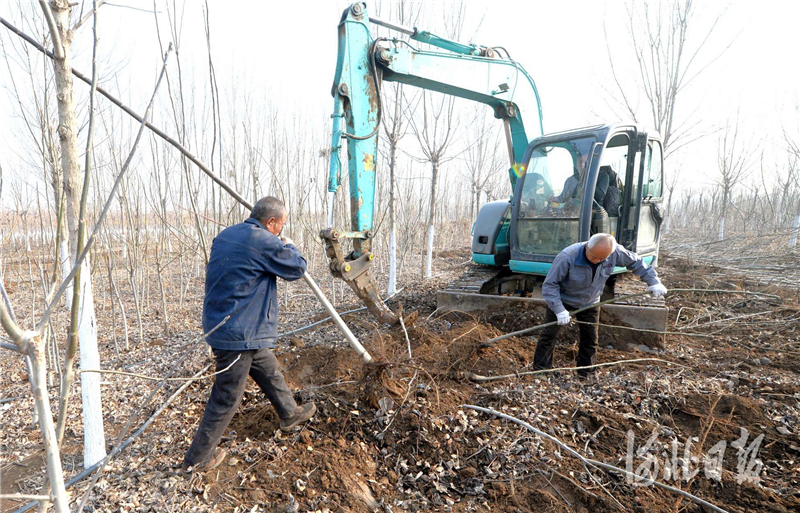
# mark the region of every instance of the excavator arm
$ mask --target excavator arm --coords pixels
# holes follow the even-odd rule
[[[398,322],[398,316],[389,310],[381,300],[369,270],[374,257],[371,251],[378,137],[382,111],[381,81],[397,82],[485,104],[493,109],[495,117],[503,121],[510,160],[509,176],[512,186],[525,170],[519,166],[529,142],[543,133],[540,101],[534,82],[522,66],[509,58],[500,58],[498,51],[490,47],[464,44],[442,38],[425,31],[403,27],[369,17],[366,2],[357,2],[343,13],[338,29],[338,56],[332,91],[334,106],[329,178],[328,227],[321,232],[333,275],[344,279],[373,314],[388,325]],[[334,196],[341,184],[342,141],[347,141],[347,168],[350,198],[350,231],[333,228]],[[380,25],[408,35],[410,40],[430,45],[444,51],[421,50],[405,40],[372,37],[371,24]],[[344,243],[351,242],[352,251],[345,253]]]

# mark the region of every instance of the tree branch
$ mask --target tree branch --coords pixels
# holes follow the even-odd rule
[[[171,44],[164,56],[161,72],[158,78],[144,117],[141,122],[139,129],[128,156],[113,185],[103,209],[97,220],[91,236],[87,240],[85,246],[79,256],[76,260],[72,269],[64,279],[41,318],[36,328],[36,332],[41,332],[52,314],[55,304],[59,298],[66,290],[70,282],[74,277],[80,268],[83,261],[86,257],[109,209],[115,198],[116,191],[130,164],[135,153],[146,123],[145,119],[148,117],[153,105],[159,86],[166,71],[166,67],[169,55],[172,51]]]
[[[39,3],[42,10],[50,32],[54,50],[53,53],[56,59],[61,60],[65,59],[64,49],[61,40],[59,30],[57,26],[50,6],[46,0],[39,0]]]
[[[636,475],[625,470],[602,462],[585,457],[570,447],[553,436],[539,430],[535,428],[530,424],[519,419],[499,412],[489,408],[485,408],[477,406],[464,404],[462,407],[493,415],[513,422],[553,442],[571,455],[575,457],[585,464],[619,473],[631,479],[635,479]],[[728,513],[727,511],[719,507],[689,493],[669,485],[653,480],[650,481],[656,486],[671,491],[689,499],[697,504],[704,506],[718,513]]]
[[[141,116],[135,112],[103,88],[98,86],[96,91],[98,92],[133,118],[141,123],[177,149],[216,183],[219,185],[235,199],[247,208],[252,210],[252,204],[245,199],[234,189],[212,171],[202,162],[180,143],[158,128],[149,123]],[[35,48],[49,57],[54,58],[53,54],[29,36],[21,31],[0,16],[0,23],[19,36]],[[81,73],[73,68],[72,74],[87,84],[91,84],[91,80]]]
[[[79,373],[89,373],[110,374],[130,376],[148,380],[159,381],[193,381],[203,379],[207,379],[223,373],[230,369],[234,364],[238,362],[242,355],[239,355],[231,364],[224,369],[205,376],[195,376],[187,378],[182,377],[172,378],[157,377],[134,373],[105,369],[90,369],[80,370]]]
[[[72,28],[72,31],[75,32],[79,28],[93,16],[93,12],[90,12],[76,23]],[[105,4],[107,0],[99,0],[97,4],[93,11],[100,8],[101,6]]]

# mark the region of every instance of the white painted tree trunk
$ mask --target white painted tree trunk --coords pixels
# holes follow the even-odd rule
[[[79,153],[77,140],[78,128],[73,90],[71,58],[71,45],[73,36],[71,15],[73,4],[66,0],[51,0],[49,4],[44,0],[39,1],[49,26],[54,52],[53,64],[59,120],[58,133],[60,143],[62,176],[66,207],[67,236],[70,260],[78,258],[78,233],[81,221],[81,204],[83,179],[78,161]],[[102,406],[100,392],[100,375],[88,373],[81,378],[84,422],[84,466],[93,465],[105,456],[105,443],[102,420]],[[80,350],[81,368],[99,368],[99,358],[94,304],[91,286],[90,264],[87,257],[81,268],[81,293],[77,313],[77,332]],[[65,377],[60,396],[60,415],[57,433],[60,441],[65,429],[66,411],[69,397],[70,375],[75,348],[73,335],[65,360]],[[95,44],[93,54],[93,80],[95,77],[96,29],[95,27]]]
[[[430,278],[432,275],[432,261],[433,245],[435,233],[436,206],[436,202],[438,191],[438,183],[439,161],[435,159],[432,163],[430,202],[429,210],[427,242],[424,274],[424,278]]]
[[[430,224],[428,228],[425,264],[424,277],[429,279],[432,275],[432,261],[433,245],[435,233],[435,228],[433,224]]]
[[[664,223],[664,235],[666,235],[669,233],[671,221],[671,216],[669,215],[665,218]]]
[[[389,258],[389,274],[388,295],[393,295],[396,291],[396,252],[396,235],[394,191],[395,193],[395,176],[396,154],[397,145],[395,140],[392,140],[390,163],[389,220],[390,239]],[[396,115],[399,115],[399,106],[396,110]]]
[[[718,237],[717,235],[719,241],[723,240],[724,238],[725,219],[724,217],[720,218],[718,233]]]
[[[789,242],[789,247],[794,248],[797,246],[798,235],[798,231],[800,231],[800,212],[794,218],[792,226],[792,231]]]
[[[69,249],[69,242],[66,237],[60,242],[59,254],[60,252],[61,269],[62,277],[68,275],[72,268],[72,264]],[[72,309],[72,300],[73,292],[72,281],[70,281],[65,293],[67,311]]]
[[[393,222],[391,223],[390,230],[390,249],[389,270],[389,274],[388,295],[392,295],[396,293],[396,283],[397,279],[396,274],[396,229]]]
[[[81,388],[84,430],[84,468],[91,466],[103,459],[106,455],[100,384],[101,374],[95,373],[81,373]],[[79,307],[79,325],[78,329],[80,353],[80,366],[81,370],[90,369],[97,369],[101,368],[97,339],[97,330],[89,259],[88,255],[81,267],[81,303]]]

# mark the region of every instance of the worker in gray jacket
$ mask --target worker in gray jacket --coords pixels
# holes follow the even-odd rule
[[[554,343],[561,326],[571,323],[570,312],[599,302],[605,284],[617,266],[625,267],[647,283],[649,291],[657,298],[665,296],[668,291],[661,283],[654,268],[645,263],[638,255],[618,245],[612,235],[601,233],[591,237],[589,241],[570,245],[557,255],[544,281],[542,293],[547,305],[544,323],[558,322],[557,324],[542,330],[534,356],[534,366],[537,371],[552,368]],[[599,306],[579,312],[575,316],[579,322],[580,340],[576,367],[582,367],[594,365],[598,338]],[[578,370],[579,377],[586,378],[594,369]]]

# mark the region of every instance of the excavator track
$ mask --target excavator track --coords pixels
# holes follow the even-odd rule
[[[456,280],[448,284],[441,292],[467,293],[478,294],[484,293],[484,288],[504,272],[501,269],[473,264],[470,264],[465,272]]]

